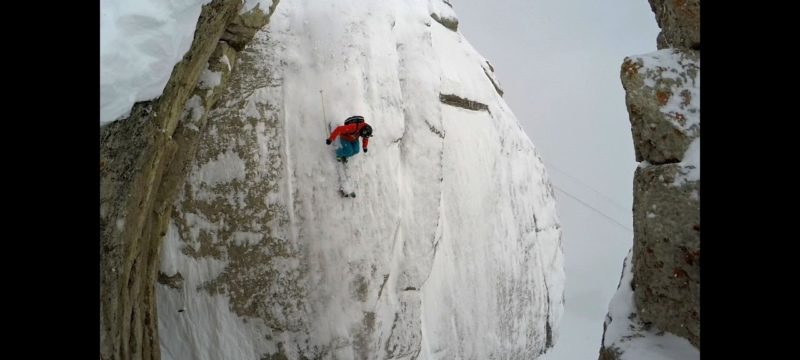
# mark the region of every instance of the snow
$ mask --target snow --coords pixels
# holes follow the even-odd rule
[[[487,104],[494,101],[498,96],[489,79],[484,72],[482,65],[486,62],[485,58],[479,56],[476,51],[463,37],[460,33],[453,32],[434,22],[435,26],[432,25],[434,48],[452,56],[440,58],[441,73],[441,93],[448,94],[457,94],[461,97]]]
[[[212,186],[231,182],[235,180],[244,180],[246,171],[244,162],[235,151],[229,151],[215,159],[205,164],[198,170],[192,173],[192,183],[197,184],[202,184]]]
[[[184,116],[181,118],[186,118],[185,114],[191,112],[191,117],[188,118],[188,122],[187,127],[195,131],[200,131],[194,123],[201,119],[205,111],[200,96],[194,94],[187,102],[184,111]]]
[[[257,6],[263,11],[266,12],[268,11],[269,7],[271,7],[276,0],[245,0],[245,4],[240,11],[240,14],[243,14],[253,9]]]
[[[441,18],[445,18],[457,20],[458,18],[451,5],[446,3],[442,0],[431,0],[429,3],[429,11],[431,14],[435,14]]]
[[[165,359],[257,359],[282,347],[288,359],[323,352],[326,358],[357,358],[363,352],[408,359],[493,358],[534,358],[545,350],[547,321],[553,323],[552,340],[556,341],[563,307],[564,277],[561,231],[548,175],[532,143],[483,70],[485,61],[461,34],[445,28],[430,18],[431,1],[379,2],[360,0],[302,0],[280,2],[268,28],[260,32],[236,64],[250,69],[239,82],[234,73],[225,108],[210,112],[205,159],[194,159],[187,186],[176,203],[176,215],[163,249],[162,271],[180,272],[185,280],[180,290],[161,284],[157,289],[161,344]],[[328,120],[337,123],[354,114],[363,115],[375,130],[368,151],[350,159],[347,171],[358,198],[340,198],[332,146],[325,145]],[[232,302],[236,281],[251,281],[262,272],[270,275],[258,281],[267,297],[246,299],[261,311],[259,317],[241,317],[232,311]],[[243,245],[249,254],[272,254],[266,261],[248,266],[239,279],[231,269]],[[443,104],[438,97],[443,92],[486,104],[489,111],[474,111]],[[257,199],[252,208],[238,206],[229,214],[218,210],[218,199],[237,204],[242,198]],[[197,287],[212,281],[224,281],[230,292],[213,294]],[[214,256],[187,257],[182,251],[204,249],[210,242],[219,253]],[[262,246],[256,234],[270,235],[271,247]],[[375,321],[365,331],[369,313]],[[266,203],[268,216],[257,207]]]
[[[211,89],[219,85],[221,81],[221,72],[215,72],[208,70],[210,69],[205,69],[201,75],[198,81],[198,88],[203,89]]]
[[[692,142],[686,151],[684,156],[680,164],[682,168],[681,174],[675,178],[673,185],[676,186],[680,186],[688,182],[695,182],[700,181],[700,137],[696,137]]]
[[[222,62],[226,65],[227,65],[228,70],[231,71],[232,69],[232,67],[229,58],[228,59],[227,55],[223,55],[221,59]]]
[[[691,360],[700,358],[699,350],[692,345],[688,340],[654,328],[648,329],[639,320],[634,299],[634,293],[630,285],[633,279],[632,266],[632,250],[625,259],[622,277],[618,289],[609,306],[609,314],[606,319],[606,330],[602,345],[607,348],[613,347],[620,351],[620,360],[650,359],[655,360]]]
[[[161,95],[175,64],[180,61],[191,45],[196,25],[202,6],[211,0],[142,0],[138,1],[100,0],[100,95],[101,99],[100,116],[101,125],[128,115],[134,102],[153,99]]]
[[[134,1],[112,0],[100,0],[100,95],[101,99],[100,114],[100,124],[103,125],[129,115],[132,105],[136,102],[154,99],[162,94],[174,67],[190,48],[199,16],[203,5],[207,4],[211,0],[142,0]],[[247,0],[239,13],[245,13],[257,6],[265,12],[273,5],[273,0]],[[223,61],[231,68],[229,60],[224,56]]]

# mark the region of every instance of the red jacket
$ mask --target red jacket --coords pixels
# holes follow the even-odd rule
[[[330,135],[329,139],[332,143],[336,138],[337,136],[341,136],[342,140],[353,142],[357,141],[359,136],[360,131],[363,127],[367,125],[365,121],[361,123],[357,123],[345,125],[338,126]],[[362,148],[367,150],[368,141],[368,137],[362,137]]]

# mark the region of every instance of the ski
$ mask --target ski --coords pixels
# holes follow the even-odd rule
[[[339,192],[342,197],[348,197],[355,198],[356,196],[355,192],[350,189],[350,191],[347,190],[346,187],[349,187],[349,179],[347,175],[347,167],[346,163],[341,163],[340,167],[342,175],[339,176],[340,182]]]

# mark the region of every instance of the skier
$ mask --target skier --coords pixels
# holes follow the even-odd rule
[[[326,144],[329,145],[336,140],[337,136],[340,137],[340,146],[336,151],[336,159],[343,163],[347,163],[347,158],[357,154],[360,150],[358,140],[358,136],[362,137],[362,146],[365,153],[368,152],[368,140],[372,135],[372,127],[364,121],[363,116],[350,116],[345,122],[345,124],[337,127],[331,133],[328,139],[326,139]]]

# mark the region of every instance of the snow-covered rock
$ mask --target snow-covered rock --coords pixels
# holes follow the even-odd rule
[[[239,55],[226,92],[210,114],[187,178],[173,207],[161,254],[160,282],[157,286],[159,330],[163,359],[261,359],[276,356],[336,359],[443,359],[536,358],[555,342],[563,309],[564,277],[560,230],[552,189],[541,159],[485,70],[486,62],[461,34],[432,19],[431,10],[450,8],[439,0],[397,2],[307,0],[281,2],[269,23]],[[349,160],[346,171],[357,198],[341,198],[332,146],[326,146],[328,121],[337,124],[357,113],[375,128],[367,153],[360,153]]]

